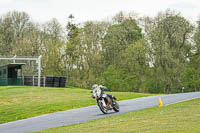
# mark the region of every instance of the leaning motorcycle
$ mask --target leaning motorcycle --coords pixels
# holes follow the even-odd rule
[[[109,110],[114,110],[115,112],[119,112],[119,105],[116,100],[116,99],[113,95],[109,94],[105,94],[101,89],[97,87],[98,88],[93,89],[92,94],[92,98],[95,98],[100,109],[104,114],[107,114]]]

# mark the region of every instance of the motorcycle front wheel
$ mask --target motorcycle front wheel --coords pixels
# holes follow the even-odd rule
[[[107,108],[103,106],[103,104],[101,100],[98,100],[97,102],[100,109],[104,114],[107,114],[108,113],[108,109]]]

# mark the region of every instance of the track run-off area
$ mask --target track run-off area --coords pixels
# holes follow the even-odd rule
[[[122,113],[126,113],[153,107],[158,106],[159,96],[162,100],[162,102],[164,106],[176,103],[193,99],[198,98],[200,97],[200,92],[193,92],[189,93],[171,94],[167,95],[149,96],[147,97],[139,98],[128,100],[119,101],[120,108],[120,112],[116,113],[115,112],[111,112],[108,114],[103,114],[99,109],[97,105],[86,107],[64,111],[48,114],[30,118],[11,122],[2,124],[0,124],[0,133],[22,133],[36,131],[44,130],[45,129],[58,127],[66,125],[74,124],[87,121],[105,117],[122,114]]]

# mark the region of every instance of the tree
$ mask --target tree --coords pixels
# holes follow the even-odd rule
[[[28,54],[23,52],[27,51],[24,49],[28,49],[30,51],[32,48],[29,43],[33,41],[29,40],[32,39],[32,35],[38,35],[33,33],[38,30],[36,26],[31,22],[29,16],[24,12],[20,12],[14,11],[8,13],[0,19],[0,45],[1,49],[0,51],[1,55],[15,55]],[[21,47],[21,50],[20,50],[16,48]],[[34,53],[36,51],[31,51],[31,53]],[[35,45],[37,45],[36,43]]]
[[[105,22],[86,22],[83,27],[81,33],[81,43],[83,51],[83,60],[84,58],[83,65],[83,70],[85,73],[86,77],[85,78],[87,84],[88,82],[88,86],[93,83],[101,80],[101,74],[103,73],[104,69],[103,58],[102,53],[102,44],[104,37],[105,34],[107,30],[107,28],[109,24]]]
[[[138,40],[142,38],[142,32],[141,34],[142,29],[138,26],[135,19],[131,17],[126,18],[126,16],[122,16],[124,15],[123,14],[119,15],[119,19],[117,19],[117,23],[112,25],[108,28],[107,32],[104,38],[104,41],[102,45],[103,46],[104,54],[105,65],[108,66],[112,64],[114,64],[116,68],[119,64],[117,63],[121,60],[121,56],[122,54],[128,46],[128,45],[133,43]]]
[[[82,27],[78,27],[78,25],[69,23],[68,24],[68,35],[69,40],[68,40],[66,52],[66,57],[68,61],[68,65],[70,77],[75,82],[80,84],[81,86],[78,87],[88,87],[95,82],[99,81],[101,78],[101,74],[103,71],[104,65],[103,67],[102,58],[102,43],[105,33],[107,29],[107,23],[103,22],[85,22]],[[72,26],[71,28],[69,27]],[[69,31],[72,30],[74,31]]]
[[[42,59],[43,73],[45,74],[49,74],[53,75],[62,76],[65,74],[64,70],[64,66],[63,57],[64,53],[65,43],[63,39],[63,30],[61,25],[55,18],[51,20],[43,25],[43,29],[41,31],[41,47]]]
[[[124,54],[123,63],[123,68],[126,74],[125,81],[128,86],[130,89],[131,90],[137,92],[146,92],[145,80],[148,80],[148,74],[147,72],[149,68],[149,44],[143,39],[141,39],[130,45],[129,46],[126,50]]]
[[[169,91],[174,92],[176,88],[180,87],[181,83],[181,75],[184,71],[185,64],[187,61],[187,57],[191,52],[192,45],[189,39],[191,38],[191,34],[193,30],[193,26],[184,18],[180,16],[180,15],[169,10],[168,10],[164,13],[160,13],[156,18],[152,19],[147,19],[148,23],[146,27],[147,36],[149,40],[151,45],[152,61],[154,70],[155,84],[156,89],[158,89],[158,79],[161,80],[161,84],[163,84],[164,91],[162,92],[168,93]]]
[[[185,74],[183,78],[183,83],[185,87],[188,91],[199,91],[200,85],[200,78],[199,80],[200,74],[200,67],[199,69],[200,63],[200,20],[197,21],[197,26],[193,37],[194,41],[193,48],[192,46],[192,51],[188,56],[189,61],[185,69]]]

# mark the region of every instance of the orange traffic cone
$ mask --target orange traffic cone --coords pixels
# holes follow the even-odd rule
[[[162,107],[163,106],[162,101],[160,96],[159,99],[159,103],[158,107]]]

